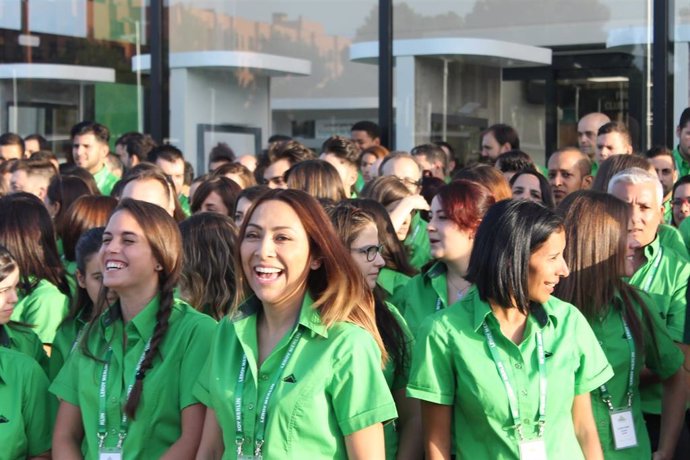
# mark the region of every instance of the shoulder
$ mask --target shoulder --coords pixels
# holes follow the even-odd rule
[[[586,324],[587,320],[579,309],[573,305],[567,302],[552,296],[551,296],[547,302],[542,305],[545,312],[554,323],[557,329],[563,329],[576,328],[582,324]]]
[[[22,389],[29,382],[35,379],[47,380],[45,374],[37,362],[32,358],[21,352],[3,347],[0,347],[0,376],[3,381],[15,384]]]
[[[172,306],[173,310],[171,317],[171,325],[174,323],[176,327],[191,330],[197,330],[201,332],[210,333],[215,330],[217,324],[216,320],[209,316],[196,310],[185,302],[179,299],[175,299]]]

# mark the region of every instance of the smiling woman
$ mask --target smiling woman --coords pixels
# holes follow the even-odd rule
[[[551,296],[555,286],[569,272],[563,258],[565,238],[562,220],[539,204],[521,200],[500,201],[488,211],[477,230],[466,279],[475,284],[460,302],[427,320],[418,334],[407,395],[421,399],[427,459],[449,458],[453,444],[457,458],[489,459],[498,458],[536,458],[603,459],[588,393],[610,379],[613,373],[586,320],[576,308]]]
[[[372,296],[359,270],[338,238],[326,215],[314,198],[298,190],[272,190],[258,197],[246,216],[240,231],[237,276],[238,304],[221,323],[213,341],[212,350],[194,392],[208,407],[198,458],[268,458],[351,459],[384,459],[383,423],[396,417],[395,405],[380,368],[386,360],[386,351],[376,326]]]

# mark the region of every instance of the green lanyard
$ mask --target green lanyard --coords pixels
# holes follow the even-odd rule
[[[498,349],[492,333],[486,321],[483,324],[483,329],[489,348],[491,354],[506,391],[508,398],[509,406],[515,429],[520,442],[525,439],[522,430],[522,425],[517,401],[514,390],[511,384],[505,367],[498,351]],[[542,333],[538,330],[535,334],[536,335],[538,359],[539,383],[540,394],[539,401],[538,437],[543,437],[546,416],[545,411],[547,386],[546,375],[545,356]]]
[[[655,277],[658,271],[662,258],[663,248],[659,246],[659,251],[656,256],[653,262],[649,272],[645,280],[644,284],[642,288],[643,291],[648,292]]]
[[[102,373],[99,391],[99,406],[98,429],[99,449],[103,447],[107,436],[106,421],[106,389],[111,357],[113,352],[112,347],[107,350],[105,362]],[[140,371],[145,355],[149,351],[151,343],[151,339],[149,339],[146,344],[143,352],[137,363],[134,374],[126,390],[126,399],[128,399],[134,385],[137,375]],[[121,449],[128,432],[128,425],[129,421],[125,411],[122,409],[122,414],[117,449]]]
[[[630,367],[627,390],[626,394],[628,399],[628,408],[632,407],[632,403],[634,392],[634,382],[636,359],[635,343],[628,325],[623,316],[622,319],[627,343],[628,342],[630,353]],[[603,401],[611,411],[615,410],[612,404],[612,399],[605,384],[600,385],[601,396]]]
[[[283,358],[278,369],[272,379],[269,387],[266,393],[258,418],[255,446],[255,457],[259,457],[265,440],[266,423],[267,413],[269,402],[273,392],[297,345],[302,335],[302,331],[298,330],[295,333]],[[246,380],[248,360],[246,354],[243,354],[238,380],[235,389],[235,407],[236,429],[236,444],[238,457],[242,455],[242,448],[245,438],[242,419],[242,408],[244,384]]]

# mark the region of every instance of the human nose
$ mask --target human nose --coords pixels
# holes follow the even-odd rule
[[[561,256],[560,260],[561,264],[560,264],[558,276],[562,278],[568,277],[570,273],[569,269],[566,262],[565,263],[565,259]]]
[[[276,256],[275,255],[275,247],[274,243],[272,239],[268,237],[264,237],[258,241],[257,246],[255,252],[259,257],[260,259],[264,259]]]
[[[384,266],[385,266],[385,260],[384,260],[382,255],[381,252],[377,252],[373,262],[375,267],[380,268]]]
[[[16,287],[9,289],[8,294],[7,292],[6,302],[12,304],[16,304],[18,301],[18,297]]]

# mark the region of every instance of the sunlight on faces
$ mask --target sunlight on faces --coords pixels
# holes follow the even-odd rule
[[[396,232],[397,237],[400,241],[404,241],[409,233],[412,217],[411,213],[410,215],[406,216],[405,220]],[[389,214],[394,211],[401,202],[401,200],[392,201],[388,206],[384,207]]]
[[[548,162],[548,179],[552,188],[552,192],[555,203],[558,204],[568,195],[584,188],[585,186],[584,178],[578,164],[581,158],[580,153],[574,150],[568,150],[551,155]]]
[[[414,159],[406,157],[392,158],[384,164],[381,172],[383,176],[394,176],[400,179],[412,194],[418,194],[420,190],[420,186],[418,184],[422,177],[422,173],[418,165]]]
[[[628,203],[631,208],[631,219],[629,225],[629,230],[631,237],[638,241],[642,246],[646,246],[652,242],[656,237],[660,221],[663,214],[663,209],[661,205],[658,201],[657,192],[657,186],[651,182],[638,184],[633,184],[622,182],[617,182],[611,191],[611,194]]]
[[[38,140],[34,139],[24,140],[25,147],[25,151],[26,157],[28,157],[32,154],[36,152],[40,151],[40,146]]]
[[[153,285],[158,285],[159,277],[157,269],[158,263],[153,255],[151,247],[141,227],[132,214],[124,210],[116,212],[110,219],[103,234],[103,242],[99,254],[100,263],[103,270],[102,284],[120,294],[127,291],[145,291]]]
[[[0,147],[0,158],[5,160],[16,159],[22,159],[24,154],[22,150],[20,145],[4,145]]]
[[[162,208],[172,216],[174,213],[174,200],[169,190],[162,185],[157,179],[144,179],[134,180],[126,184],[123,190],[121,198],[129,198],[154,204]]]
[[[565,231],[561,229],[552,233],[542,245],[530,255],[529,263],[528,286],[528,296],[529,300],[542,304],[547,301],[553,292],[560,279],[569,276],[569,271],[563,256],[566,243]]]
[[[431,247],[431,254],[434,259],[440,260],[446,262],[454,262],[463,259],[469,260],[473,244],[473,234],[471,231],[462,229],[452,220],[446,215],[442,208],[442,204],[440,199],[437,195],[432,201],[430,214],[431,218],[427,227],[428,235]]]
[[[686,123],[686,125],[680,128],[676,128],[676,134],[679,140],[679,147],[680,153],[686,156],[686,157],[690,157],[690,123]]]
[[[597,163],[600,164],[612,155],[623,154],[632,154],[632,147],[627,142],[624,136],[617,132],[612,132],[600,135],[597,138],[596,153],[595,158]]]
[[[185,165],[183,160],[177,160],[172,162],[160,158],[156,161],[156,165],[160,167],[164,174],[170,177],[172,181],[175,188],[175,192],[179,195],[182,190],[184,182]]]
[[[682,184],[677,187],[673,196],[674,201],[680,201],[680,204],[673,203],[672,209],[674,220],[676,225],[680,225],[681,222],[690,215],[690,184]]]
[[[348,194],[351,193],[353,187],[357,179],[357,171],[355,167],[347,161],[331,153],[321,153],[320,159],[332,165],[336,170],[341,179],[344,188]]]
[[[0,326],[8,323],[18,300],[17,293],[17,287],[19,280],[19,271],[16,267],[0,284]]]
[[[250,287],[266,308],[284,309],[299,308],[306,288],[306,280],[309,270],[319,266],[311,257],[309,239],[297,213],[286,203],[276,200],[271,200],[259,204],[249,218],[245,234],[240,244],[240,255],[243,272]]]
[[[74,137],[72,151],[75,163],[78,166],[88,170],[92,174],[99,172],[103,165],[109,150],[108,145],[100,142],[94,134],[88,133],[87,134],[77,135]]]
[[[522,174],[514,183],[512,187],[512,195],[514,199],[522,199],[539,203],[543,203],[540,183],[537,177],[532,174]]]
[[[378,231],[375,223],[369,223],[360,232],[355,240],[351,244],[351,248],[352,257],[355,263],[364,277],[369,288],[374,290],[380,270],[386,264],[381,254],[377,253],[375,257],[372,261],[367,261],[367,255],[361,251],[370,247],[379,245]]]
[[[380,143],[379,139],[374,139],[370,137],[367,131],[359,130],[351,131],[351,138],[353,142],[357,145],[360,151],[364,150],[372,146],[379,145]]]
[[[228,173],[223,176],[231,180],[237,184],[241,189],[245,189],[248,185],[240,175],[235,173]]]
[[[635,252],[636,250],[641,248],[642,246],[632,233],[628,230],[626,242],[625,265],[625,276],[631,277],[635,272],[635,262],[634,264]]]
[[[662,185],[663,193],[664,197],[665,197],[672,192],[674,184],[678,178],[678,174],[675,168],[673,157],[666,155],[660,155],[648,159],[648,161],[653,168]]]
[[[376,163],[378,158],[374,154],[368,153],[362,156],[360,162],[360,172],[365,182],[368,182],[372,180],[372,174],[371,167]]]
[[[284,178],[286,172],[291,166],[290,162],[286,159],[279,159],[271,164],[264,170],[263,177],[266,184],[269,188],[274,189],[278,188],[285,189],[287,188],[287,183]]]
[[[239,229],[243,222],[246,214],[252,204],[250,200],[242,196],[237,202],[235,211],[234,220],[237,227]]]

